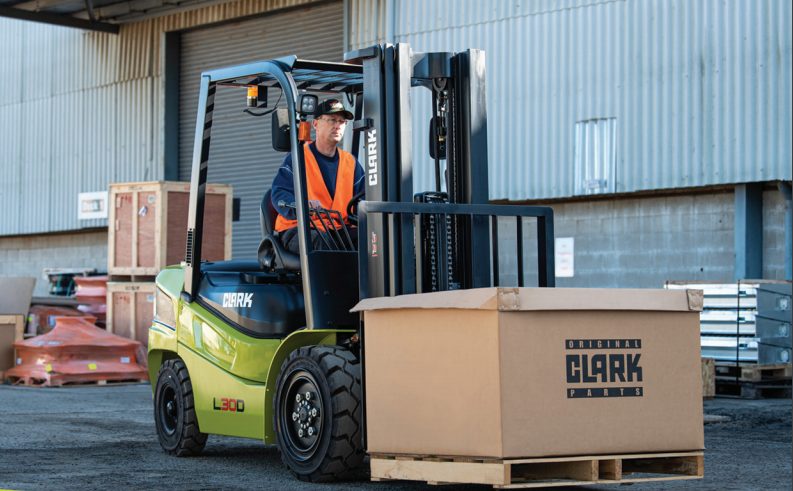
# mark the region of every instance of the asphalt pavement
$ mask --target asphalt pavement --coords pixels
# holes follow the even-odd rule
[[[277,449],[257,441],[238,438],[211,436],[204,452],[200,457],[176,458],[162,453],[154,429],[150,386],[145,384],[114,386],[88,386],[57,388],[36,388],[0,386],[0,488],[20,490],[47,489],[116,490],[129,489],[174,490],[213,489],[334,490],[363,489],[380,491],[458,489],[469,491],[486,491],[490,486],[431,486],[424,483],[363,481],[326,485],[313,485],[295,480],[281,463]],[[719,398],[705,402],[705,412],[714,423],[706,424],[705,476],[704,480],[644,483],[631,485],[631,491],[689,489],[723,491],[740,490],[791,491],[791,400],[744,400]],[[616,485],[553,488],[555,489],[588,490],[626,489]]]

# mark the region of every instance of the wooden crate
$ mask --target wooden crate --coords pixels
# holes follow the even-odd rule
[[[711,358],[702,358],[701,361],[702,383],[702,388],[703,398],[709,399],[715,397],[715,359]]]
[[[495,488],[510,489],[605,484],[623,484],[641,482],[700,479],[704,476],[704,455],[702,451],[687,452],[565,457],[514,459],[485,459],[416,455],[371,455],[370,465],[372,481],[395,480],[423,481],[431,484],[467,483],[491,485]]]
[[[108,282],[107,287],[107,330],[114,334],[141,342],[145,348],[148,344],[148,331],[154,317],[154,307],[156,299],[156,284],[152,282]]]
[[[13,343],[23,339],[25,324],[24,315],[0,315],[0,381],[2,381],[2,376],[5,370],[12,368],[15,364],[15,355]]]
[[[189,182],[142,182],[111,184],[109,194],[110,205],[109,214],[108,274],[118,276],[154,276],[164,267],[182,262],[185,256],[186,234],[189,209]],[[202,258],[210,262],[231,259],[231,246],[233,199],[231,185],[207,184],[202,251]]]

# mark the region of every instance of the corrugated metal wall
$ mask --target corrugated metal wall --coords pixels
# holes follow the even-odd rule
[[[574,174],[575,122],[597,118],[617,117],[616,193],[791,178],[791,3],[777,0],[739,1],[548,0],[527,2],[483,2],[475,0],[398,0],[384,1],[350,0],[348,48],[357,49],[381,40],[410,43],[416,51],[457,51],[472,47],[486,50],[491,199],[521,200],[574,196],[578,187]],[[425,139],[417,139],[414,152],[416,189],[428,189],[433,181]],[[426,133],[430,98],[424,93],[414,99],[414,133]]]
[[[3,150],[0,164],[0,236],[69,230],[106,225],[106,220],[77,221],[78,192],[106,190],[109,182],[137,181],[162,179],[164,173],[162,136],[164,132],[161,44],[164,33],[311,3],[307,0],[241,0],[121,26],[119,35],[90,32],[0,17],[0,146]]]
[[[491,199],[563,198],[574,194],[574,122],[603,117],[617,117],[617,192],[791,178],[791,2],[772,0],[744,1],[538,0],[530,2],[482,2],[475,0],[346,0],[348,48],[361,48],[383,39],[408,42],[419,51],[483,48],[487,53]],[[104,220],[77,221],[77,192],[105,189],[111,181],[158,179],[163,176],[162,33],[309,3],[305,0],[242,0],[121,26],[120,35],[88,32],[2,18],[0,22],[0,196],[0,235],[46,232],[105,225]],[[432,172],[423,137],[416,140],[416,189],[429,188]],[[424,95],[415,102],[414,131],[425,131],[429,98]]]
[[[310,8],[295,10],[259,18],[191,31],[183,34],[181,42],[180,99],[180,140],[179,177],[183,180],[190,180],[200,73],[204,70],[292,54],[307,59],[341,61],[343,53],[343,11],[341,2],[333,2]],[[259,206],[286,154],[273,151],[271,144],[271,120],[268,116],[257,118],[244,114],[246,93],[244,89],[221,87],[216,92],[210,153],[209,182],[232,184],[235,198],[241,198],[240,221],[233,223],[232,258],[250,258],[255,256],[262,238],[259,219]],[[269,98],[271,108],[278,100],[280,92],[272,89]],[[296,27],[310,25],[310,29]]]

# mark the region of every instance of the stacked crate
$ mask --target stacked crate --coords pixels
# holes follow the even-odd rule
[[[109,192],[109,218],[108,271],[111,280],[107,286],[107,329],[111,332],[147,344],[149,327],[153,318],[156,292],[155,277],[166,266],[180,264],[184,259],[189,208],[189,182],[152,182],[111,184]],[[207,184],[206,189],[202,259],[208,261],[217,261],[231,259],[232,190],[228,185]]]
[[[717,395],[729,395],[747,398],[774,397],[789,397],[791,373],[791,282],[765,280],[754,280],[729,283],[667,281],[666,289],[701,289],[704,293],[704,303],[700,318],[701,346],[701,357],[715,359],[715,391]]]

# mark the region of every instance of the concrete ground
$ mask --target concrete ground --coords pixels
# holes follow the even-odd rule
[[[191,458],[170,457],[161,451],[154,430],[150,386],[142,384],[49,389],[0,386],[0,489],[192,489],[303,489],[438,490],[437,486],[404,482],[371,483],[366,481],[331,485],[312,485],[296,481],[282,465],[276,449],[255,441],[228,437],[210,437],[203,456]],[[791,401],[717,399],[705,402],[705,412],[726,421],[706,424],[705,480],[634,484],[632,491],[692,489],[715,490],[791,490]],[[439,489],[464,489],[468,491],[486,491],[488,486],[447,486]],[[621,489],[616,485],[566,488],[600,490]]]

